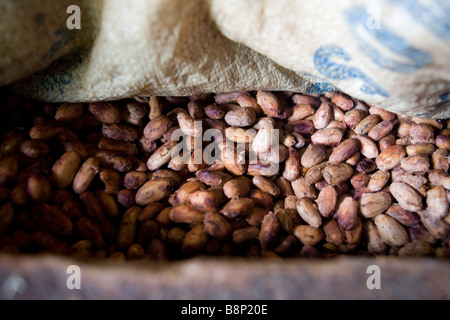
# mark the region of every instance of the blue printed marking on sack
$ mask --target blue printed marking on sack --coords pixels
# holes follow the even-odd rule
[[[52,60],[55,54],[59,51],[69,43],[75,39],[76,33],[74,30],[71,30],[63,28],[64,29],[59,29],[55,32],[55,36],[60,39],[54,42],[50,49],[46,52],[42,58],[42,60]]]
[[[317,94],[321,93],[330,92],[339,91],[339,89],[329,83],[325,82],[316,82],[309,85],[308,85],[306,89],[306,93],[311,94]]]
[[[345,17],[350,27],[350,31],[354,38],[361,52],[367,56],[376,64],[381,67],[395,72],[404,73],[409,73],[414,71],[433,62],[432,55],[412,46],[402,38],[393,32],[384,27],[369,29],[367,22],[371,19],[364,6],[355,6],[345,11]],[[368,36],[372,37],[388,49],[395,54],[405,58],[407,61],[401,61],[397,59],[386,56],[365,40]],[[359,33],[363,30],[363,34]]]
[[[446,0],[445,1],[429,0],[429,4],[425,5],[421,4],[420,1],[402,0],[389,0],[390,3],[401,7],[409,13],[415,21],[422,24],[434,34],[443,40],[448,44],[450,44],[450,1]]]
[[[360,79],[365,83],[361,86],[360,90],[365,93],[371,95],[377,94],[386,97],[390,96],[387,92],[357,68],[352,66],[347,66],[333,62],[331,58],[339,58],[345,61],[350,61],[351,57],[343,48],[332,44],[321,46],[315,53],[314,60],[315,66],[319,72],[329,78],[338,80],[353,79]]]
[[[40,12],[35,15],[34,15],[33,19],[35,23],[38,27],[40,27],[44,24],[45,18],[44,14]]]
[[[64,86],[70,84],[73,80],[73,71],[77,69],[83,63],[83,58],[81,54],[75,54],[67,58],[67,61],[70,61],[71,63],[70,67],[66,68],[64,61],[60,63],[61,67],[55,66],[55,68],[61,70],[56,70],[51,73],[44,73],[45,75],[39,79],[39,85],[45,88],[45,90],[49,92],[57,90],[61,95],[64,95]],[[74,51],[79,52],[80,48],[78,48]]]
[[[440,108],[445,106],[449,106],[450,104],[450,92],[446,93],[445,93],[440,96],[440,102],[433,107],[435,108]]]
[[[440,102],[446,102],[450,100],[450,92],[446,93],[444,93],[444,94],[440,96]]]
[[[303,73],[302,76],[309,83],[305,89],[305,92],[311,94],[317,94],[326,92],[330,92],[339,91],[339,89],[326,81],[326,80],[318,76],[307,73]]]

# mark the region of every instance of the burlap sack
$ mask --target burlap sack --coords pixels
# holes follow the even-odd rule
[[[292,90],[309,93],[341,90],[355,97],[393,111],[419,116],[450,118],[450,27],[449,23],[450,7],[449,2],[434,0],[413,1],[405,0],[339,0],[106,0],[102,1],[88,0],[69,1],[63,0],[2,0],[0,4],[0,86],[9,85],[14,90],[36,99],[55,102],[70,101],[87,101],[156,95],[189,95],[204,92],[221,92],[258,89],[275,90]],[[74,4],[81,8],[81,29],[67,29],[66,22],[72,15],[66,12],[68,6]]]

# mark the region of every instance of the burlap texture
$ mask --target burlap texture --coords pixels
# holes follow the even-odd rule
[[[368,0],[283,0],[106,0],[102,1],[86,0],[71,1],[59,0],[5,0],[0,3],[0,86],[6,85],[32,98],[51,102],[109,100],[152,95],[190,95],[205,92],[225,92],[239,90],[291,90],[310,93],[338,90],[392,111],[426,117],[449,118],[450,66],[450,36],[447,18],[450,14],[449,5],[437,0],[414,2],[403,0],[372,1]],[[66,7],[75,3],[81,7],[81,30],[68,30]]]

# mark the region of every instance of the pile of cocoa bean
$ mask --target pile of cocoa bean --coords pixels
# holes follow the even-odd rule
[[[205,94],[187,97],[146,97],[106,102],[52,104],[32,101],[7,93],[1,93],[0,206],[0,252],[19,253],[53,253],[85,258],[162,261],[183,259],[195,256],[242,256],[251,258],[332,257],[339,255],[382,255],[450,258],[450,178],[449,174],[450,120],[424,119],[390,112],[338,92],[315,94],[258,91]],[[212,163],[204,156],[213,146],[215,159]],[[177,157],[172,151],[180,146],[184,147]],[[216,134],[209,138],[205,135],[211,128]]]

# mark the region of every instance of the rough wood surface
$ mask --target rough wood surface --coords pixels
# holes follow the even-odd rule
[[[2,254],[0,258],[0,298],[29,299],[450,299],[450,261],[433,259],[365,258],[344,257],[327,260],[311,260],[299,259],[282,261],[230,259],[195,259],[168,264],[130,263],[116,263],[84,261],[78,261],[71,258],[51,256],[13,256]],[[79,266],[81,271],[81,290],[67,290],[66,282],[70,274],[66,273],[67,267],[74,264]],[[370,274],[365,272],[370,265],[378,265],[381,271],[381,289],[369,290],[365,284]],[[15,295],[11,294],[11,287],[21,282],[23,290]]]

